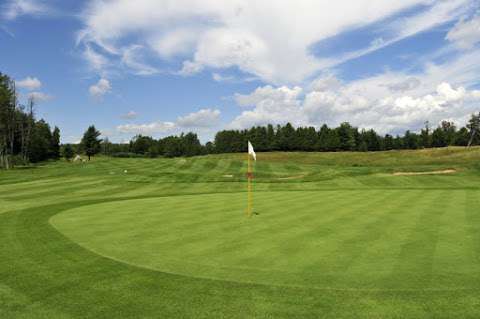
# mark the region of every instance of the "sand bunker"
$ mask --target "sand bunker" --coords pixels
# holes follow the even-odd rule
[[[454,169],[446,169],[444,170],[431,171],[421,172],[396,172],[392,174],[395,176],[406,176],[423,175],[427,175],[446,174],[450,174],[458,172]]]

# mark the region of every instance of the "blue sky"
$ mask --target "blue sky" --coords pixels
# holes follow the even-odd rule
[[[30,95],[36,100],[36,115],[61,128],[63,142],[77,142],[88,125],[93,124],[113,141],[126,141],[137,133],[158,137],[189,131],[197,132],[204,142],[212,138],[216,130],[228,128],[247,128],[253,125],[292,123],[297,126],[326,124],[333,125],[346,121],[362,128],[374,128],[383,133],[401,133],[407,129],[418,130],[426,120],[434,124],[442,120],[450,120],[462,125],[471,113],[480,110],[480,47],[480,3],[476,0],[433,1],[429,0],[382,1],[378,0],[339,1],[263,1],[239,0],[117,1],[3,0],[0,4],[0,71],[15,78],[23,103]]]

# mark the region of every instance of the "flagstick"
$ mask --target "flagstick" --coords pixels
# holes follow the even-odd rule
[[[248,197],[247,216],[250,217],[251,217],[252,211],[252,205],[253,207],[252,198],[252,175],[250,154],[247,154],[248,160],[248,170],[247,175],[248,179],[247,183],[248,191]]]

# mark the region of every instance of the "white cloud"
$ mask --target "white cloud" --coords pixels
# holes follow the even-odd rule
[[[422,71],[412,72],[398,71],[394,72],[388,70],[382,73],[352,81],[348,83],[342,83],[329,86],[323,85],[329,91],[338,92],[341,88],[348,96],[359,95],[364,96],[371,100],[379,100],[389,96],[396,98],[404,95],[408,95],[417,97],[429,94],[436,91],[436,86],[442,82],[446,82],[456,87],[462,86],[466,88],[474,87],[479,84],[478,75],[480,71],[480,50],[474,50],[455,55],[455,57],[446,59],[442,64],[434,64],[428,61],[432,60],[427,57],[424,64],[416,65],[415,68]],[[311,86],[311,91],[321,91],[326,89],[313,85],[318,82],[324,83],[326,78],[322,78],[314,81]],[[327,80],[333,82],[339,80],[333,79]]]
[[[41,81],[38,78],[29,76],[24,79],[19,81],[16,81],[16,86],[29,90],[35,90],[39,89],[42,85]]]
[[[43,1],[33,0],[10,0],[5,3],[1,8],[3,12],[2,15],[4,19],[9,20],[13,20],[20,16],[25,15],[43,15],[48,14],[51,10]]]
[[[310,0],[288,1],[266,1],[244,0],[219,1],[215,0],[178,0],[173,2],[165,0],[117,1],[107,1],[93,0],[82,16],[84,27],[79,34],[79,41],[85,44],[94,43],[110,54],[116,56],[122,63],[122,53],[126,48],[138,45],[143,46],[145,51],[156,53],[158,59],[180,58],[184,60],[180,74],[187,75],[199,72],[206,68],[223,69],[234,67],[274,84],[300,83],[320,70],[374,51],[407,37],[429,29],[457,18],[468,10],[474,0],[456,0],[446,1],[414,0],[397,1],[365,0],[314,1]],[[349,30],[383,20],[389,37],[379,37],[364,49],[333,58],[314,57],[309,50],[316,43]],[[386,19],[391,16],[416,5],[425,5],[428,9],[412,14],[406,18]],[[138,61],[139,52],[130,52],[132,61]],[[127,68],[137,69],[134,64],[124,63]],[[148,67],[158,69],[149,63]]]
[[[175,123],[169,122],[151,122],[153,123],[139,124],[129,124],[121,125],[117,126],[117,130],[121,133],[138,134],[147,135],[151,135],[161,133],[165,133],[170,132],[175,129]]]
[[[276,88],[269,86],[260,87],[250,94],[246,95],[237,94],[235,97],[237,104],[243,107],[254,106],[253,110],[244,111],[228,125],[232,128],[247,128],[258,125],[275,124],[282,124],[288,122],[293,122],[297,125],[302,125],[306,124],[306,118],[302,111],[300,96],[303,90],[299,87],[289,88],[285,86]]]
[[[121,115],[122,120],[123,119],[127,119],[129,120],[133,119],[136,119],[138,115],[138,113],[134,111],[129,111],[128,113]]]
[[[213,72],[215,73],[212,73],[212,79],[217,82],[227,82],[235,80],[236,79],[232,76],[227,76],[217,73]]]
[[[153,35],[149,42],[150,42],[153,49],[156,52],[163,58],[168,59],[175,56],[179,56],[186,55],[193,50],[196,41],[197,31],[194,29],[190,29],[183,27],[184,28],[175,29],[163,35]]]
[[[310,86],[312,90],[317,91],[322,91],[335,90],[339,89],[342,85],[342,82],[333,75],[329,75],[327,76],[318,78],[313,81],[312,82]]]
[[[417,78],[413,77],[410,77],[400,82],[398,82],[384,85],[393,92],[404,92],[412,90],[418,87],[421,83]]]
[[[467,21],[463,20],[459,21],[448,33],[446,37],[449,41],[453,42],[460,48],[465,49],[469,49],[473,48],[476,44],[480,42],[480,14]]]
[[[388,97],[381,100],[371,108],[368,113],[359,116],[358,118],[371,127],[379,126],[383,131],[394,130],[417,129],[423,122],[428,120],[433,123],[437,123],[445,119],[449,119],[462,125],[465,117],[476,110],[474,103],[480,100],[471,92],[462,87],[454,88],[448,83],[441,83],[436,87],[436,92],[415,98],[408,95],[396,98]],[[379,113],[376,117],[371,116],[373,112]]]
[[[433,1],[434,5],[419,14],[404,18],[400,18],[390,26],[394,31],[398,31],[400,37],[406,37],[411,36],[453,20],[458,18],[467,13],[475,6],[476,1],[454,0],[449,0],[445,1]]]
[[[463,99],[466,95],[466,91],[463,87],[459,87],[457,90],[453,89],[449,83],[444,82],[439,85],[438,85],[436,90],[438,95],[445,98],[446,101],[457,101]]]
[[[83,52],[83,57],[88,63],[92,70],[97,71],[102,71],[109,63],[108,59],[106,57],[92,49],[90,45],[86,45],[85,49]]]
[[[415,74],[416,81],[412,81],[412,75],[391,73],[387,73],[345,84],[331,77],[317,79],[303,95],[301,88],[278,87],[266,86],[258,88],[249,95],[236,95],[237,104],[242,107],[252,106],[252,110],[244,111],[231,122],[227,127],[236,128],[248,128],[256,125],[292,123],[297,126],[306,126],[310,125],[318,127],[324,123],[335,126],[345,121],[362,128],[374,128],[381,133],[394,133],[403,132],[407,129],[416,130],[422,126],[424,122],[428,120],[435,123],[445,119],[452,119],[459,124],[464,125],[465,118],[473,112],[478,112],[478,104],[480,100],[480,90],[469,90],[458,84],[454,85],[444,81],[437,81],[433,80],[439,71],[459,62],[455,61],[448,64],[429,68],[425,74]],[[465,78],[452,75],[451,80],[461,82]],[[405,83],[417,82],[414,85]],[[392,86],[397,89],[391,91]],[[333,83],[325,86],[324,83]]]
[[[110,83],[107,79],[103,78],[102,78],[95,84],[90,86],[89,88],[89,92],[91,96],[98,98],[102,97],[102,96],[111,91],[111,87]]]
[[[183,62],[183,66],[181,70],[178,73],[181,75],[187,76],[195,74],[202,71],[204,68],[200,63],[189,61],[188,60]]]
[[[358,126],[375,128],[385,132],[396,132],[411,129],[415,130],[422,126],[424,121],[429,120],[434,123],[443,119],[455,119],[459,124],[464,125],[464,118],[474,111],[478,111],[474,102],[476,97],[476,91],[467,89],[478,85],[478,75],[480,71],[480,51],[476,50],[456,55],[442,64],[435,64],[428,62],[421,66],[422,72],[410,73],[388,71],[384,73],[351,82],[328,92],[332,102],[314,103],[308,103],[310,99],[319,94],[309,92],[304,102],[305,112],[310,108],[310,122],[314,119],[336,125],[342,121],[349,121]]]
[[[176,122],[162,121],[157,121],[148,123],[120,125],[116,127],[116,131],[121,134],[127,134],[134,135],[138,134],[155,136],[171,134],[178,134],[186,130],[201,134],[201,137],[205,139],[210,138],[213,133],[214,128],[218,128],[219,123],[220,111],[216,109],[212,109],[206,108],[177,118]]]
[[[16,86],[27,90],[31,92],[26,95],[28,99],[32,99],[37,103],[45,102],[50,100],[54,97],[50,95],[43,92],[37,91],[36,90],[40,89],[42,85],[41,81],[37,78],[28,76],[22,80],[18,81],[15,82]]]
[[[40,92],[34,91],[36,92],[31,92],[28,94],[28,98],[34,100],[34,102],[39,103],[48,101],[54,98],[52,96],[42,92]]]
[[[238,105],[243,107],[256,106],[260,104],[266,106],[271,105],[276,103],[291,104],[295,104],[298,96],[302,93],[302,88],[296,86],[291,89],[286,86],[275,88],[269,85],[257,88],[255,91],[250,94],[245,95],[239,94],[235,94],[234,98]]]
[[[179,117],[176,122],[178,126],[186,128],[205,128],[217,126],[219,121],[220,111],[218,110],[206,109],[202,109],[197,112],[191,113],[187,115]]]
[[[357,93],[347,92],[346,88],[342,88],[341,90],[335,91],[313,91],[308,93],[305,97],[302,107],[302,112],[306,118],[306,122],[312,125],[318,126],[324,122],[330,124],[337,124],[343,121],[349,121],[355,124],[352,120],[338,120],[338,117],[348,117],[345,115],[353,116],[365,111],[371,106],[371,102],[364,96]]]
[[[137,75],[150,75],[155,74],[159,72],[156,68],[146,64],[146,63],[140,61],[141,57],[141,51],[143,51],[143,46],[137,45],[132,45],[124,50],[123,54],[121,59],[123,64],[130,69]]]
[[[375,38],[372,42],[371,40],[370,46],[373,47],[380,47],[384,45],[385,44],[385,40],[384,39],[380,37],[381,38]]]
[[[471,94],[471,98],[476,99],[480,99],[480,90],[474,90],[469,94]]]
[[[255,74],[263,78],[271,78],[273,70],[271,63],[267,57],[268,48],[264,40],[259,37],[253,32],[241,29],[221,28],[214,28],[204,33],[197,46],[192,63],[201,66],[206,66],[214,68],[227,68],[236,66],[241,70],[248,73]]]
[[[475,0],[450,0],[446,1],[441,1],[426,3],[423,4],[433,4],[429,9],[412,16],[398,18],[389,23],[385,23],[384,29],[390,34],[388,38],[378,38],[373,40],[368,47],[351,52],[345,53],[333,58],[324,58],[319,60],[319,68],[330,68],[350,60],[358,58],[369,54],[375,51],[396,43],[402,40],[438,26],[454,20],[469,12],[475,4]]]
[[[79,144],[81,143],[81,139],[80,137],[75,135],[71,135],[67,136],[61,135],[61,142],[64,143],[75,144]]]

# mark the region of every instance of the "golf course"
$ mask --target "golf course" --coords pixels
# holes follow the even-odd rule
[[[253,214],[247,215],[247,154],[220,154],[182,158],[114,158],[98,156],[87,162],[52,161],[0,172],[0,318],[397,318],[478,318],[480,313],[480,148],[449,147],[433,149],[373,152],[259,152],[253,166]]]

